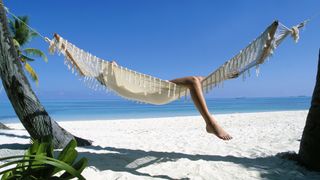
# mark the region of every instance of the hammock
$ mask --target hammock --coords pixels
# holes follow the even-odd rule
[[[90,85],[93,89],[104,88],[108,91],[110,90],[122,97],[134,101],[159,105],[168,103],[178,99],[182,96],[187,97],[189,93],[186,87],[155,77],[128,69],[119,65],[101,59],[75,46],[57,34],[55,34],[53,40],[49,41],[50,45],[49,49],[51,53],[57,52],[65,57],[65,63],[72,72],[80,75],[86,83]],[[299,36],[299,29],[305,25],[306,21],[295,26],[290,29],[280,23],[275,21],[257,38],[235,56],[206,77],[202,82],[202,88],[206,93],[213,88],[222,84],[224,80],[235,78],[242,74],[244,78],[248,74],[250,74],[250,69],[255,66],[258,75],[260,64],[264,63],[265,59],[270,56],[278,45],[290,34],[297,43]]]

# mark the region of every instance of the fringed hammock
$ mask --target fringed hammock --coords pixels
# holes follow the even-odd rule
[[[113,91],[121,97],[139,102],[159,105],[169,103],[183,96],[187,97],[189,93],[186,87],[164,80],[132,70],[99,58],[75,46],[60,36],[55,33],[53,40],[49,40],[51,53],[57,52],[65,57],[65,63],[72,72],[77,74],[94,89],[102,88]],[[301,23],[295,26],[290,29],[280,23],[275,21],[256,39],[231,59],[225,63],[212,73],[207,76],[202,82],[202,88],[206,93],[213,88],[222,84],[224,80],[235,78],[242,74],[245,79],[245,75],[250,75],[250,69],[255,66],[257,74],[259,73],[259,65],[265,61],[288,35],[291,35],[297,43],[299,36],[299,29],[304,26],[306,22]]]

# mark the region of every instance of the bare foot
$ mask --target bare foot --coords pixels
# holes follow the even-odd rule
[[[227,133],[224,129],[217,124],[213,125],[207,125],[206,127],[206,131],[209,133],[211,133],[215,135],[219,138],[223,140],[231,140],[232,138],[232,136]]]

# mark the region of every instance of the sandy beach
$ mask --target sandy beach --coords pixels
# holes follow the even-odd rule
[[[282,111],[277,112],[243,113],[215,115],[221,124],[234,138],[230,141],[223,141],[210,134],[206,133],[204,123],[200,116],[178,117],[138,119],[115,120],[73,121],[59,122],[63,127],[78,136],[93,140],[93,146],[77,148],[80,156],[86,156],[89,160],[89,167],[84,170],[83,175],[88,179],[198,179],[299,179],[320,179],[320,174],[308,171],[298,166],[293,162],[280,158],[279,153],[291,151],[298,152],[300,140],[308,111]],[[17,154],[23,154],[25,148],[29,146],[29,136],[20,124],[6,124],[17,130],[0,130],[0,157]]]

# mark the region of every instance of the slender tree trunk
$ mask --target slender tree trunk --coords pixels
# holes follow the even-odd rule
[[[22,68],[22,66],[17,57],[17,52],[14,47],[13,42],[8,30],[6,13],[3,6],[3,2],[4,1],[0,0],[0,68],[0,75],[2,80],[3,86],[12,105],[18,117],[32,138],[36,139],[40,138],[44,136],[52,136],[55,148],[61,148],[65,146],[71,139],[75,138],[77,141],[79,146],[84,145],[89,145],[92,143],[87,140],[82,139],[74,136],[59,126],[48,114],[40,102],[31,88]]]
[[[0,122],[0,129],[9,130],[11,129],[5,125],[4,124]]]
[[[304,129],[300,145],[299,156],[299,160],[307,167],[313,170],[320,171],[320,52],[319,50],[318,70],[316,79],[316,83],[313,94],[311,104]]]

